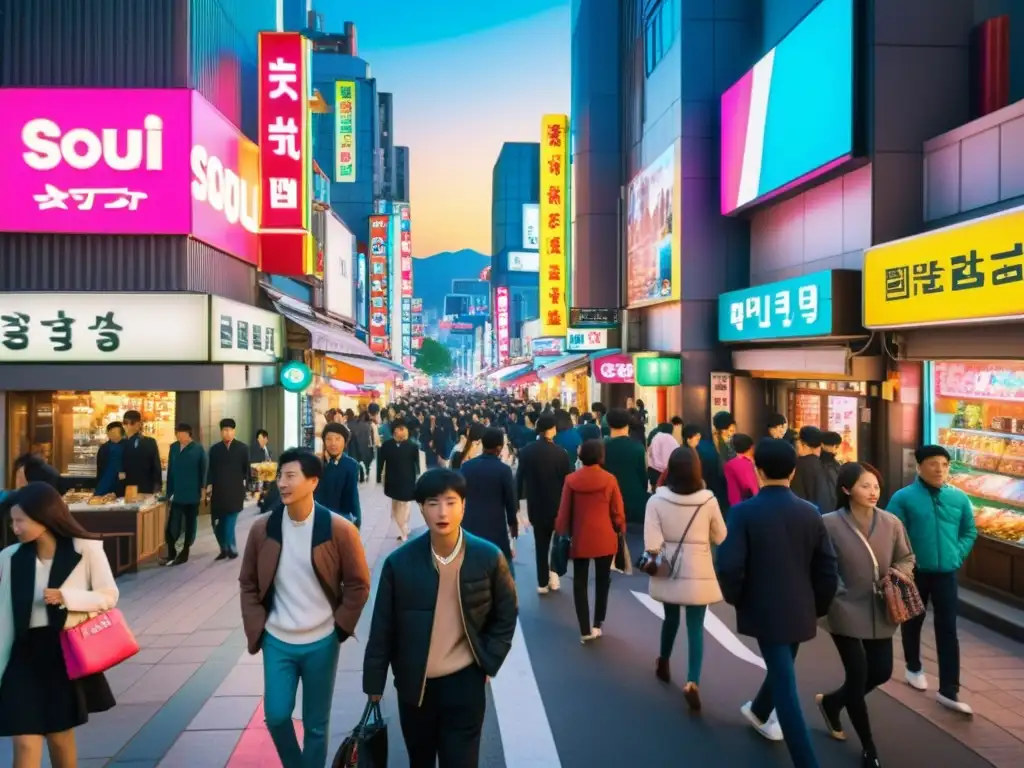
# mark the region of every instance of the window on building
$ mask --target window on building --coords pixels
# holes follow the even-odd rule
[[[645,63],[646,75],[650,75],[660,63],[671,48],[679,34],[681,26],[681,0],[662,0],[653,9],[647,17],[644,29]]]

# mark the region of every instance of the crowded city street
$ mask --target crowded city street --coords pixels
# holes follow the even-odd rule
[[[499,675],[489,685],[480,761],[485,768],[633,765],[640,754],[644,763],[691,766],[788,766],[785,745],[768,742],[752,729],[738,711],[764,678],[763,663],[749,640],[737,637],[732,608],[718,605],[707,615],[703,711],[698,715],[688,714],[679,685],[662,685],[653,675],[661,612],[647,596],[647,576],[614,574],[605,634],[598,642],[581,647],[574,624],[570,578],[559,593],[538,595],[532,584],[533,540],[529,531],[519,539],[515,556],[520,615],[513,647]],[[81,768],[275,768],[280,765],[261,717],[263,678],[260,658],[245,653],[238,604],[238,563],[213,561],[216,548],[209,528],[203,529],[190,562],[173,570],[154,566],[119,580],[120,607],[138,634],[141,652],[108,674],[119,707],[94,717],[78,733]],[[969,622],[961,622],[964,691],[977,712],[972,722],[941,709],[930,695],[913,692],[903,681],[900,661],[893,679],[869,702],[877,741],[891,765],[1018,766],[1024,758],[1024,731],[1020,716],[1024,663],[1019,646]],[[857,748],[830,739],[820,726],[813,695],[838,683],[842,671],[830,642],[822,634],[801,648],[797,672],[803,707],[823,766],[856,765]],[[365,703],[360,680],[370,613],[367,609],[353,638],[342,646],[331,714],[330,751],[332,755],[359,719]],[[362,536],[375,587],[383,560],[399,544],[381,486],[371,483],[361,487],[363,517]],[[408,764],[396,716],[393,688],[388,690],[382,711],[389,720],[390,766]],[[239,522],[238,539],[243,542],[258,513],[249,507]],[[0,765],[11,765],[11,742],[0,739]],[[410,525],[413,537],[426,531],[416,511]],[[926,650],[925,671],[934,675],[934,652]],[[301,733],[301,704],[293,715]],[[931,647],[930,628],[924,640]]]

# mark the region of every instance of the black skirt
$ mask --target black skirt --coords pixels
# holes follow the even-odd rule
[[[75,728],[87,722],[89,714],[105,711],[116,705],[113,694],[103,675],[99,674],[73,681],[68,677],[60,642],[60,630],[46,627],[32,629],[15,639],[9,661],[0,684],[0,737],[58,733]]]

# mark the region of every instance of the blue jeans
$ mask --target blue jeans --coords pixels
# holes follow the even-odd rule
[[[264,705],[265,721],[279,757],[284,768],[323,768],[327,760],[329,723],[340,645],[334,632],[318,642],[300,645],[286,643],[265,632],[262,645],[265,690]],[[303,684],[302,715],[304,743],[300,750],[292,719],[299,680]]]
[[[811,743],[809,732],[801,709],[795,675],[795,660],[799,644],[766,643],[759,640],[758,644],[766,666],[766,678],[752,705],[753,714],[763,722],[767,720],[773,708],[775,709],[794,768],[820,768]]]
[[[229,513],[213,520],[213,529],[216,540],[222,551],[226,551],[237,552],[236,535],[236,527],[239,513]]]
[[[663,605],[665,618],[662,625],[661,636],[660,657],[666,660],[670,658],[678,630],[680,626],[682,609],[685,611],[687,634],[688,665],[687,682],[699,684],[703,657],[704,621],[708,606],[683,606],[667,603]]]

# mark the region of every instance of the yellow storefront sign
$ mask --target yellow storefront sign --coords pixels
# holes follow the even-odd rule
[[[1024,208],[1020,208],[871,248],[866,253],[863,273],[864,325],[868,328],[885,328],[996,319],[1024,316]]]
[[[567,214],[569,161],[568,150],[568,131],[569,121],[567,115],[545,115],[542,119],[542,131],[540,147],[539,256],[539,293],[541,337],[565,337],[568,325],[567,276]]]

